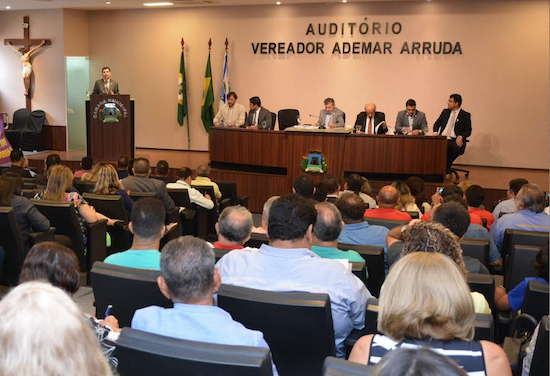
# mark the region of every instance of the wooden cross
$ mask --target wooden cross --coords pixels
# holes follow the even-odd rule
[[[44,41],[43,45],[51,45],[51,40],[47,39],[30,39],[30,31],[29,18],[28,16],[24,16],[22,25],[24,33],[24,39],[4,39],[5,46],[10,44],[14,46],[23,46],[23,50],[22,55],[30,51],[32,46],[38,46]],[[26,108],[31,112],[31,106],[30,83],[29,86],[29,92],[26,96]]]

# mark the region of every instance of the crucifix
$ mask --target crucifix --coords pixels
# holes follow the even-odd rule
[[[9,46],[16,51],[21,54],[22,74],[25,89],[26,103],[26,108],[31,112],[31,94],[32,72],[31,56],[44,45],[51,45],[51,41],[47,39],[30,39],[29,20],[29,16],[24,16],[23,23],[24,39],[4,39],[4,44]],[[19,49],[14,46],[24,46]],[[37,47],[30,48],[35,45]]]

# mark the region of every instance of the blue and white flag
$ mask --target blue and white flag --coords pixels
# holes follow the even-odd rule
[[[231,91],[230,86],[229,80],[228,63],[228,59],[227,50],[226,50],[224,58],[224,66],[222,80],[222,84],[220,96],[220,106],[227,103],[227,96],[230,91]]]

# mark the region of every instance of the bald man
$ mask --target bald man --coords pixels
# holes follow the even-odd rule
[[[410,215],[406,212],[405,212],[394,209],[399,203],[399,194],[396,188],[392,187],[391,185],[387,185],[380,190],[376,198],[378,203],[378,208],[374,209],[367,209],[364,214],[365,217],[398,220],[411,221],[412,219]]]
[[[361,125],[360,132],[364,132],[368,134],[386,134],[388,130],[385,120],[385,113],[376,111],[376,105],[373,103],[367,103],[365,106],[365,111],[359,113],[356,120],[355,125]]]

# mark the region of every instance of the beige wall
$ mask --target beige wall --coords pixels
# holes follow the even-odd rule
[[[88,12],[79,10],[65,9],[63,11],[64,48],[65,48],[64,52],[65,56],[89,56],[89,43]]]

